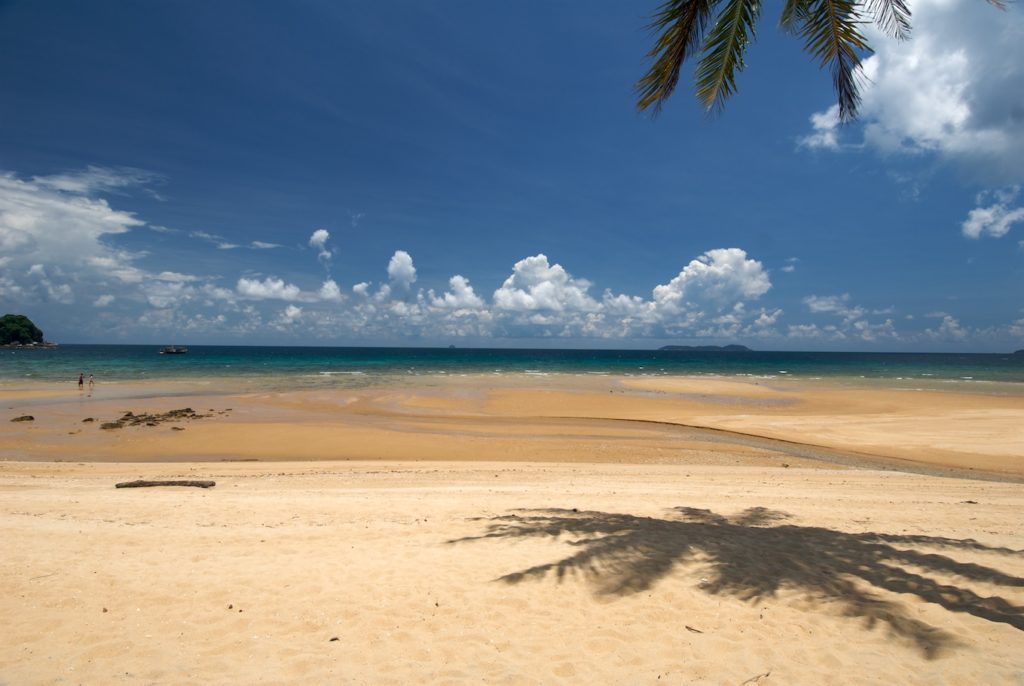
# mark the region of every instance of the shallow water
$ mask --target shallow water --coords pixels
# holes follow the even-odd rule
[[[399,382],[410,377],[458,375],[606,375],[651,376],[674,375],[835,381],[928,388],[954,384],[959,388],[992,382],[1024,385],[1024,355],[996,354],[788,352],[693,352],[622,350],[265,347],[223,346],[192,346],[186,355],[160,355],[158,346],[116,345],[65,345],[52,349],[28,350],[0,349],[0,383],[7,385],[20,381],[73,383],[81,372],[103,382],[223,379],[255,382],[258,386],[279,388],[362,387]]]

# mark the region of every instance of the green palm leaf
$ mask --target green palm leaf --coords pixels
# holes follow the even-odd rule
[[[860,63],[859,51],[866,51],[870,49],[859,27],[863,20],[855,0],[810,0],[799,5],[795,10],[796,19],[800,22],[799,35],[805,38],[805,49],[818,59],[822,68],[829,65],[838,101],[840,121],[849,121],[855,118],[860,102],[860,96],[857,80]]]
[[[637,109],[642,111],[652,106],[655,114],[659,112],[665,101],[670,97],[677,85],[681,67],[688,57],[701,45],[705,29],[716,0],[667,0],[659,9],[648,28],[661,34],[648,56],[656,58],[649,71],[635,84],[638,95]]]
[[[781,28],[789,33],[796,33],[800,30],[798,25],[801,18],[806,15],[807,7],[810,0],[787,0],[780,21]]]
[[[911,13],[904,0],[868,0],[866,7],[868,13],[879,28],[889,36],[898,40],[904,40],[909,38],[911,29],[910,21]]]
[[[708,110],[718,110],[735,91],[735,74],[744,68],[743,55],[747,45],[755,36],[755,26],[760,10],[760,0],[729,0],[718,17],[705,42],[703,54],[697,70],[697,96]]]
[[[708,110],[718,110],[735,91],[736,73],[744,68],[745,47],[753,38],[762,0],[664,0],[648,28],[661,32],[656,44],[648,55],[656,59],[650,69],[636,85],[639,111],[653,107],[656,114],[677,87],[681,66],[701,46],[708,22],[718,6],[725,2],[703,44],[696,79],[696,94]],[[891,37],[900,40],[909,38],[911,14],[905,0],[786,0],[780,22],[782,29],[804,38],[804,48],[819,61],[821,67],[829,67],[838,101],[840,120],[855,120],[861,100],[859,89],[861,56],[871,50],[860,28],[861,23],[872,22]],[[986,0],[997,8],[1005,9],[1007,0]]]

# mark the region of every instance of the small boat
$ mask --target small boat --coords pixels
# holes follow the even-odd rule
[[[188,352],[188,348],[184,347],[176,346],[167,346],[160,349],[159,354],[184,354]]]

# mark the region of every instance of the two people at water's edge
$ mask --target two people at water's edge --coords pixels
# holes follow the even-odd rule
[[[84,373],[80,372],[78,380],[78,386],[79,390],[83,390],[85,383]],[[94,375],[90,374],[88,378],[88,387],[91,392],[94,388],[95,384]]]

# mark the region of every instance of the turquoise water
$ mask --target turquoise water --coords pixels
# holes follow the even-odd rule
[[[330,384],[351,385],[361,379],[367,382],[385,376],[456,374],[564,374],[687,375],[914,380],[939,382],[978,381],[1024,383],[1024,355],[992,354],[785,352],[685,352],[620,350],[252,347],[230,346],[192,346],[186,355],[159,355],[157,346],[95,345],[63,345],[54,349],[28,350],[0,349],[0,384],[19,381],[60,382],[75,381],[79,373],[94,374],[99,381],[194,380],[229,377],[297,386]]]

